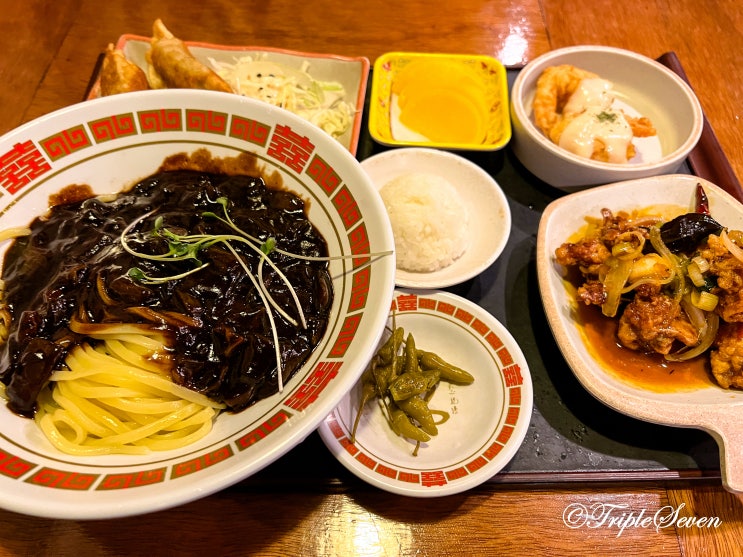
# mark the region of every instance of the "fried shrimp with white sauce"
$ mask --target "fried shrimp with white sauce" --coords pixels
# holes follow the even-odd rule
[[[538,79],[533,108],[535,122],[542,132],[554,143],[580,156],[604,162],[625,163],[635,156],[636,150],[632,141],[633,137],[646,137],[655,135],[656,131],[649,118],[629,116],[614,106],[615,100],[612,82],[586,70],[567,64],[546,68]]]
[[[568,100],[577,89],[583,79],[599,77],[597,75],[568,64],[546,68],[538,79],[535,97],[533,103],[533,111],[536,124],[544,133],[554,141],[551,136],[551,132],[561,119],[564,108]]]

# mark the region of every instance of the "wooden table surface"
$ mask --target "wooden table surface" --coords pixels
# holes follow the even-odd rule
[[[739,62],[743,46],[743,10],[737,1],[647,0],[574,2],[567,0],[352,1],[257,0],[194,2],[159,0],[143,2],[76,0],[0,2],[0,134],[38,116],[81,100],[99,53],[122,33],[149,34],[152,22],[159,16],[180,38],[233,45],[261,45],[375,58],[390,50],[478,53],[495,56],[507,65],[519,65],[553,48],[592,43],[627,48],[655,58],[668,51],[676,52],[734,171],[743,180],[743,67]],[[715,481],[594,484],[487,485],[457,496],[428,500],[408,499],[388,494],[341,475],[339,481],[298,487],[238,485],[196,502],[145,516],[103,521],[72,521],[32,518],[0,510],[0,555],[192,555],[213,553],[223,555],[498,555],[502,554],[567,555],[735,555],[743,539],[743,498],[729,494]],[[686,518],[716,517],[720,526],[711,528],[678,520],[668,528],[630,527],[567,528],[562,513],[570,505],[616,504],[636,515],[676,510]]]

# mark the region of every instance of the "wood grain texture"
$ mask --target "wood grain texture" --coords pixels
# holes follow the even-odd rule
[[[499,0],[488,2],[452,2],[417,0],[392,4],[385,2],[297,2],[286,0],[232,2],[223,0],[204,2],[180,2],[169,0],[157,0],[140,3],[134,11],[127,2],[83,0],[77,17],[59,50],[59,54],[43,80],[26,119],[33,118],[81,100],[97,55],[124,32],[150,36],[153,21],[159,17],[180,38],[221,44],[267,46],[314,52],[368,57],[372,62],[380,55],[391,50],[490,54],[512,64],[518,64],[549,49],[538,1]]]
[[[203,501],[145,516],[106,521],[83,522],[31,519],[0,511],[3,527],[0,536],[0,555],[32,554],[37,556],[156,555],[200,556],[214,551],[220,555],[293,556],[396,556],[445,557],[501,555],[652,555],[659,557],[680,555],[674,529],[657,531],[629,527],[619,534],[618,528],[601,526],[568,529],[561,518],[567,501],[589,507],[595,503],[616,505],[626,512],[653,512],[669,503],[664,488],[625,489],[608,487],[601,489],[530,490],[526,489],[476,489],[467,494],[432,500],[414,500],[364,488],[346,492],[257,493],[226,490]]]
[[[676,526],[676,531],[685,555],[690,556],[704,555],[713,556],[725,556],[740,555],[743,545],[743,495],[737,496],[719,489],[706,486],[700,486],[693,489],[687,488],[668,489],[669,505],[674,508],[681,508],[684,515],[692,517],[713,517],[720,520],[703,526],[687,525]]]
[[[27,114],[30,105],[34,102],[35,94],[40,84],[40,79],[52,64],[75,18],[80,2],[79,0],[60,0],[54,4],[41,0],[30,0],[22,2],[3,2],[0,20],[0,82],[0,133],[13,129],[30,118]]]
[[[582,44],[599,44],[629,49],[654,58],[668,51],[674,51],[678,56],[710,122],[739,180],[743,180],[743,102],[743,67],[740,63],[740,53],[743,46],[743,10],[738,0],[723,0],[715,2],[700,2],[696,0],[655,0],[624,2],[597,0],[586,3],[567,0],[542,0],[551,47],[557,48]]]

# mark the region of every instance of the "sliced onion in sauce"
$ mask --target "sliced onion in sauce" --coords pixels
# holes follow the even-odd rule
[[[664,355],[667,361],[678,362],[690,360],[706,352],[714,343],[719,327],[719,316],[713,312],[706,313],[706,325],[699,343],[694,347],[671,354]]]
[[[606,299],[602,307],[602,313],[608,317],[612,317],[616,316],[621,298],[622,291],[630,274],[633,264],[633,260],[622,259],[611,257],[607,261],[608,270],[602,280],[606,294]]]
[[[667,261],[669,265],[675,272],[677,278],[677,282],[674,288],[673,298],[679,302],[685,290],[685,276],[678,257],[671,252],[662,240],[659,228],[655,226],[649,229],[649,239],[656,252]]]
[[[727,231],[723,229],[720,234],[720,238],[725,246],[736,259],[743,263],[743,250],[732,241],[728,235]]]

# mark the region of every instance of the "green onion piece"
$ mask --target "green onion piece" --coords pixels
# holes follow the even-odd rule
[[[703,257],[699,255],[692,258],[692,262],[697,265],[701,273],[705,273],[709,270],[710,266],[709,261]]]
[[[697,287],[702,287],[705,283],[705,279],[700,268],[699,267],[696,262],[692,261],[687,267],[687,273],[692,283]]]
[[[691,300],[693,305],[704,311],[713,311],[716,307],[719,301],[718,296],[709,292],[705,291],[693,290],[691,294]]]
[[[266,255],[268,255],[274,251],[276,247],[276,239],[273,237],[269,237],[260,247],[262,252]]]

